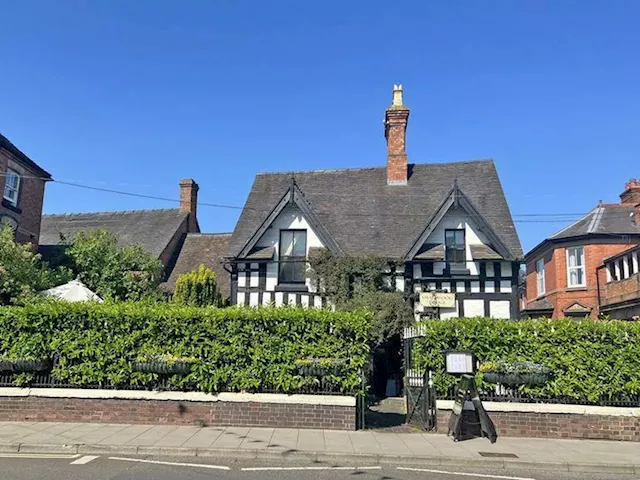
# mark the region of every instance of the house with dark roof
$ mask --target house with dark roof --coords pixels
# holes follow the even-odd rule
[[[617,318],[630,318],[631,314],[628,307],[640,302],[640,290],[638,286],[638,255],[636,245],[640,245],[640,181],[634,180],[627,183],[618,203],[610,204],[600,203],[579,219],[543,241],[526,254],[526,306],[523,314],[527,316],[547,316],[551,318],[597,316],[603,313],[610,314]]]
[[[409,109],[403,102],[402,86],[395,85],[392,104],[386,111],[384,132],[387,142],[387,167],[257,174],[235,229],[230,239],[226,258],[231,274],[231,303],[250,305],[276,304],[325,305],[326,299],[308,275],[308,258],[317,249],[326,249],[338,256],[377,256],[392,259],[402,266],[390,269],[390,282],[413,302],[417,317],[434,317],[489,316],[497,318],[515,318],[518,313],[518,274],[522,257],[522,249],[493,160],[482,160],[448,163],[409,163],[405,148]]]
[[[61,248],[79,232],[100,229],[105,229],[116,237],[120,245],[140,245],[160,260],[164,266],[164,275],[168,277],[176,262],[186,237],[190,234],[200,232],[197,216],[197,207],[198,185],[192,178],[180,181],[180,203],[177,209],[165,209],[62,214],[46,215],[42,216],[42,224],[39,240],[40,245],[39,249],[45,260],[54,260]]]
[[[12,143],[4,136],[0,134],[0,182],[2,186],[3,194],[0,204],[0,224],[10,224],[15,231],[15,237],[18,242],[25,243],[29,242],[36,244],[39,238],[44,195],[46,182],[51,181],[51,175],[43,169]]]
[[[217,286],[222,298],[228,301],[230,294],[230,274],[223,262],[224,255],[227,251],[231,233],[187,233],[174,266],[166,282],[160,285],[165,291],[174,292],[178,276],[197,270],[201,264],[210,269],[216,274]]]

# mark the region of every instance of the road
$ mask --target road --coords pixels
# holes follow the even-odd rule
[[[518,480],[624,480],[638,477],[621,474],[592,474],[522,469],[504,470],[476,469],[469,467],[436,467],[403,465],[378,467],[374,465],[358,464],[333,465],[320,462],[314,463],[295,462],[286,460],[249,460],[237,461],[221,458],[186,457],[94,456],[5,454],[0,456],[0,477],[4,480],[203,480],[355,480],[438,480],[475,479]]]

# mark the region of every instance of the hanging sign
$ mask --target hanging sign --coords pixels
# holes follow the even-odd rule
[[[420,292],[420,303],[423,307],[438,308],[455,308],[455,303],[456,299],[454,293],[430,292]]]

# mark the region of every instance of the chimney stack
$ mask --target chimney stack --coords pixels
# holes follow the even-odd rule
[[[406,139],[406,130],[408,122],[409,110],[403,103],[403,92],[401,84],[396,85],[394,84],[392,105],[386,110],[385,119],[385,135],[387,142],[387,185],[406,185],[408,180],[408,161],[405,149]]]
[[[184,179],[180,181],[180,204],[179,211],[185,213],[189,213],[190,215],[189,223],[190,227],[190,231],[197,231],[193,228],[197,228],[197,205],[199,185],[192,179]]]
[[[621,204],[635,207],[635,212],[634,219],[636,225],[640,225],[640,179],[632,179],[626,183],[624,192],[620,196],[621,200]]]

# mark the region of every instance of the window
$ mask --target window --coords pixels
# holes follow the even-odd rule
[[[13,230],[17,230],[18,224],[16,220],[11,217],[4,215],[0,217],[0,228],[3,228],[6,224],[10,225]]]
[[[8,169],[6,175],[4,193],[4,199],[8,201],[12,206],[17,206],[20,183],[20,177],[18,173],[12,169]]]
[[[567,269],[568,287],[573,287],[584,286],[586,285],[584,261],[584,251],[583,247],[573,247],[567,249]]]
[[[627,258],[629,267],[629,271],[630,275],[633,275],[639,272],[636,271],[636,263],[634,262],[634,258],[635,254],[631,253]]]
[[[464,263],[466,259],[465,250],[465,231],[462,229],[457,229],[455,230],[445,230],[446,261],[450,263]]]
[[[306,273],[306,230],[280,230],[279,258],[279,283],[305,283]]]
[[[537,286],[537,291],[539,297],[545,293],[545,280],[544,263],[544,259],[540,258],[542,259],[537,260],[536,264]]]

